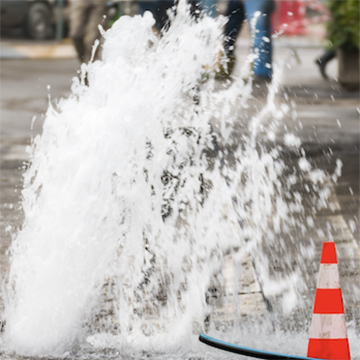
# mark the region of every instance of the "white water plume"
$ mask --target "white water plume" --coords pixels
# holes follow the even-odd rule
[[[225,254],[230,251],[261,254],[260,246],[264,238],[270,243],[297,225],[294,215],[304,212],[298,193],[290,193],[291,182],[286,190],[280,180],[285,168],[277,147],[268,150],[256,141],[264,121],[278,121],[279,111],[271,104],[263,112],[248,120],[249,133],[236,140],[234,134],[238,114],[245,109],[251,90],[240,79],[226,90],[216,92],[214,74],[222,44],[222,19],[215,21],[207,17],[194,21],[181,1],[169,30],[160,37],[155,36],[152,29],[154,21],[150,13],[132,18],[123,16],[104,36],[103,60],[81,66],[83,73],[88,75],[89,87],[74,78],[71,97],[48,107],[42,135],[34,138],[30,167],[24,177],[23,204],[25,221],[13,242],[11,264],[7,288],[5,345],[17,353],[31,355],[61,355],[83,344],[85,339],[94,346],[102,343],[138,349],[178,349],[181,345],[194,342],[193,328],[203,329],[205,319],[211,311],[206,295],[214,275],[221,271]],[[264,257],[261,261],[261,269],[268,266]],[[292,138],[292,144],[300,145]]]

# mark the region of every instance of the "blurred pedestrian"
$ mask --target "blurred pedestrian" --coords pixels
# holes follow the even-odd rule
[[[318,66],[321,74],[324,79],[328,79],[328,77],[326,73],[326,67],[328,63],[336,57],[336,53],[334,49],[327,49],[321,56],[317,58],[315,62]]]
[[[100,33],[98,28],[98,24],[102,24],[107,10],[107,0],[70,0],[70,37],[71,37],[79,59],[81,63],[90,61],[92,53],[92,50],[95,40],[100,39]],[[100,59],[101,55],[101,48],[98,47],[94,56],[94,60]]]
[[[235,47],[236,39],[246,18],[249,23],[252,40],[252,52],[257,55],[254,61],[252,70],[254,75],[254,80],[261,82],[269,82],[272,78],[272,52],[271,29],[271,14],[275,8],[275,4],[274,0],[229,0],[226,16],[228,16],[228,22],[225,27],[225,42],[224,46],[225,54],[228,59],[228,68],[227,73],[230,75],[235,65],[236,60],[235,53]]]

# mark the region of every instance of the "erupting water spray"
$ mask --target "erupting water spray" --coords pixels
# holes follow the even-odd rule
[[[214,73],[203,74],[216,66],[222,45],[222,19],[214,20],[206,16],[196,21],[190,17],[184,2],[180,1],[170,28],[158,38],[153,32],[154,20],[149,12],[132,18],[123,15],[104,35],[103,60],[82,65],[83,80],[74,79],[70,97],[49,105],[42,135],[34,138],[30,157],[31,165],[24,176],[23,205],[26,220],[13,241],[11,252],[11,267],[6,288],[7,295],[5,313],[7,323],[4,338],[7,348],[20,354],[35,355],[61,355],[80,347],[92,346],[165,351],[192,346],[197,340],[192,329],[202,329],[212,309],[206,298],[213,277],[221,272],[225,254],[233,252],[239,255],[250,253],[261,258],[257,268],[268,293],[274,291],[266,275],[269,265],[263,252],[263,241],[283,249],[288,245],[282,236],[300,225],[304,210],[299,193],[292,190],[298,174],[287,169],[280,156],[281,148],[274,145],[270,150],[258,140],[266,125],[274,129],[287,107],[276,108],[273,102],[276,86],[271,90],[265,110],[242,120],[243,134],[239,130],[239,114],[248,114],[247,103],[251,93],[251,82],[245,85],[241,77],[226,89],[215,91]],[[287,141],[299,147],[298,138],[289,136]],[[286,188],[280,179],[287,172]],[[303,170],[311,175],[311,166]],[[86,73],[89,87],[83,82]]]

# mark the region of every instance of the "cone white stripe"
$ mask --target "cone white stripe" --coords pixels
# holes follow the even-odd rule
[[[345,314],[313,314],[312,322],[311,327],[310,334],[310,338],[317,339],[340,339],[347,338],[347,334],[345,318]]]
[[[320,264],[320,268],[318,282],[317,288],[322,289],[339,289],[340,287],[340,282],[338,269],[338,265],[336,264]]]

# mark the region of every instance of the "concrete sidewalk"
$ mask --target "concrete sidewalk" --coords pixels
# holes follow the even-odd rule
[[[66,38],[60,41],[56,40],[39,41],[24,39],[2,38],[0,41],[0,60],[19,59],[67,59],[76,58],[76,52],[73,46],[70,38]],[[305,48],[322,48],[324,44],[324,40],[325,32],[322,24],[318,24],[308,28],[307,35],[295,35],[291,36],[281,35],[273,35],[273,44],[274,48],[292,48],[296,49]],[[248,29],[244,27],[237,41],[238,46],[247,48],[250,43],[250,35]]]
[[[67,59],[76,58],[76,52],[69,38],[61,41],[43,41],[39,42],[27,40],[19,39],[14,40],[10,39],[0,41],[0,60],[21,59]]]
[[[13,59],[65,59],[76,58],[76,52],[69,38],[61,41],[46,41],[38,42],[27,40],[16,40],[6,39],[0,41],[0,60]],[[322,47],[322,43],[319,39],[305,36],[284,37],[275,38],[273,42],[275,48],[278,47],[290,47],[298,49],[301,48],[318,48]],[[239,46],[245,47],[249,46],[249,38],[242,37],[238,41]]]

